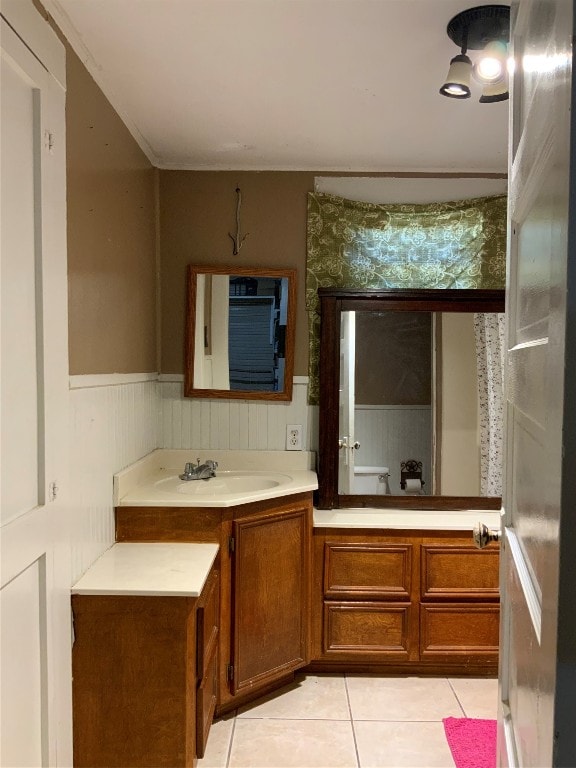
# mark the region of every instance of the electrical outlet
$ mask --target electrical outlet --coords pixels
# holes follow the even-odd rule
[[[286,446],[287,450],[302,450],[302,425],[287,425],[286,430]]]

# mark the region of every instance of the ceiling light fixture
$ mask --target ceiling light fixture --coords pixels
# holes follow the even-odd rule
[[[488,103],[505,100],[508,96],[507,45],[509,40],[510,8],[504,5],[486,5],[468,9],[454,16],[447,25],[447,34],[454,43],[460,47],[462,53],[452,58],[446,80],[440,89],[441,94],[450,98],[465,99],[471,96],[470,82],[472,77],[484,86],[479,102]],[[482,50],[474,64],[467,54],[468,50]]]

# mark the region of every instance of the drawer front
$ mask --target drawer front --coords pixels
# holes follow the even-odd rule
[[[203,758],[209,733],[212,722],[217,701],[218,679],[217,675],[218,669],[217,661],[218,655],[215,649],[207,663],[206,673],[201,681],[197,691],[196,702],[197,706],[196,713],[196,754],[198,758]]]
[[[498,547],[479,550],[471,546],[428,545],[423,543],[421,550],[422,599],[468,599],[497,600],[499,596],[499,551]]]
[[[365,543],[366,544],[336,544],[327,542],[325,546],[324,569],[324,597],[331,599],[365,599],[410,600],[411,582],[412,544],[393,545]]]
[[[359,655],[381,657],[392,657],[398,660],[407,660],[413,657],[412,649],[417,655],[417,642],[412,642],[413,628],[411,633],[411,606],[407,604],[387,604],[379,602],[349,603],[326,601],[324,605],[324,653],[330,656],[341,655],[350,656]]]
[[[492,604],[440,604],[420,605],[420,650],[422,659],[432,659],[445,660],[449,657],[467,656],[472,658],[491,659],[496,660],[498,656],[499,638],[499,606]]]
[[[197,613],[197,678],[202,679],[206,673],[208,664],[215,649],[218,635],[219,619],[219,575],[216,571],[211,574],[198,602]]]

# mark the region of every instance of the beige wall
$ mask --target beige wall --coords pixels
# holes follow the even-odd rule
[[[206,172],[161,170],[160,175],[160,197],[162,373],[183,373],[183,361],[185,312],[185,274],[187,264],[292,267],[298,270],[295,375],[307,375],[307,321],[304,305],[307,192],[313,190],[314,172]],[[228,233],[236,233],[236,186],[242,191],[241,232],[249,233],[239,254],[232,256],[233,245]]]
[[[308,350],[307,319],[304,306],[306,253],[306,195],[314,186],[315,172],[216,172],[155,170],[62,34],[67,51],[67,151],[70,374],[81,374],[150,372],[182,373],[185,317],[185,269],[187,264],[295,267],[298,273],[295,375],[307,375]],[[233,256],[229,232],[236,233],[236,185],[241,187],[243,198],[241,214],[242,231],[249,234],[239,255]],[[160,317],[156,318],[156,237],[160,243]],[[418,176],[411,173],[349,175]],[[43,16],[48,17],[39,0],[33,0]],[[156,232],[156,215],[161,223]],[[156,341],[160,337],[161,357]],[[156,193],[160,204],[156,211]]]
[[[71,48],[67,44],[67,98],[66,117],[67,139],[68,260],[69,294],[69,374],[129,373],[157,371],[156,304],[155,192],[155,171],[115,111]]]

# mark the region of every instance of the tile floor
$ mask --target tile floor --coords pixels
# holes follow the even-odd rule
[[[198,768],[452,768],[454,764],[444,734],[442,717],[460,717],[495,718],[497,705],[497,679],[392,677],[355,674],[298,675],[294,683],[213,723],[205,757],[198,762]]]

